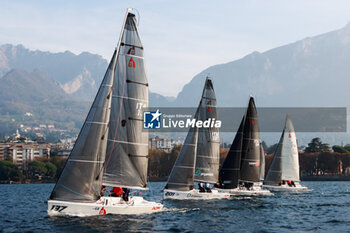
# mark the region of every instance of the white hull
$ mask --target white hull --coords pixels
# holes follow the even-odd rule
[[[126,202],[119,197],[102,197],[101,199],[93,203],[88,203],[68,202],[64,201],[48,200],[48,215],[51,216],[63,215],[76,216],[88,216],[108,214],[118,214],[122,215],[135,214],[145,214],[159,212],[163,210],[163,205],[159,203],[147,201],[140,197],[130,197],[130,201]]]
[[[272,191],[279,191],[283,192],[288,191],[309,191],[309,189],[307,187],[303,186],[299,185],[301,184],[296,184],[295,188],[293,185],[293,187],[286,185],[275,186],[273,185],[264,185],[262,186]]]
[[[229,199],[231,195],[230,193],[224,192],[218,192],[218,190],[212,190],[212,192],[199,192],[199,190],[195,190],[195,189],[188,191],[180,191],[164,189],[163,194],[163,198],[165,199],[184,200],[200,200],[219,199]]]
[[[241,187],[233,189],[219,189],[225,192],[227,192],[234,196],[270,196],[274,194],[270,192],[270,191],[266,189],[262,189],[262,187],[260,186],[254,186],[249,189],[245,188],[246,187]]]

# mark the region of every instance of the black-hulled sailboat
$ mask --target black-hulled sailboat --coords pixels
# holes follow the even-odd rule
[[[147,184],[148,142],[148,133],[142,130],[142,110],[148,107],[148,86],[143,57],[143,49],[137,29],[136,18],[129,7],[125,17],[120,38],[102,82],[62,173],[54,188],[48,201],[48,215],[67,215],[84,216],[104,214],[135,214],[150,213],[160,211],[163,206],[158,203],[147,201],[137,196],[124,200],[120,197],[105,197],[101,195],[101,189],[103,185],[115,186],[126,188],[145,189]]]
[[[261,148],[258,117],[253,97],[250,97],[248,106],[227,156],[223,163],[219,173],[219,188],[235,195],[271,195],[271,193],[267,190],[262,189],[261,179],[262,173]]]
[[[231,196],[226,193],[220,193],[216,190],[212,190],[208,188],[201,191],[195,188],[194,182],[202,183],[208,185],[216,184],[218,179],[219,159],[220,142],[219,131],[219,127],[193,127],[195,128],[190,128],[179,155],[173,167],[164,190],[164,199],[207,199],[228,198]],[[216,97],[211,79],[207,77],[205,83],[200,103],[195,114],[195,119],[204,122],[209,120],[214,121],[218,120],[218,116],[216,106]]]
[[[276,149],[271,165],[267,173],[266,177],[264,181],[264,187],[274,191],[292,191],[307,190],[307,187],[301,186],[300,182],[299,171],[299,157],[296,138],[294,127],[291,120],[287,115],[284,128],[277,148]]]

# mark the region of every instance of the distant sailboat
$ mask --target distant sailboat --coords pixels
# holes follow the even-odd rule
[[[48,202],[48,215],[73,215],[84,216],[104,214],[133,214],[150,213],[160,211],[163,206],[158,203],[146,201],[141,197],[132,197],[128,200],[124,200],[120,197],[107,197],[101,196],[101,189],[102,185],[116,186],[126,188],[145,189],[147,184],[148,142],[148,133],[142,130],[142,109],[148,107],[148,85],[144,67],[143,48],[138,34],[135,14],[128,12],[132,9],[128,9],[125,17],[119,42],[96,96],[63,171],[52,192]]]
[[[228,198],[231,196],[226,193],[220,193],[216,190],[207,189],[206,192],[201,192],[194,188],[194,182],[198,182],[208,184],[216,184],[218,179],[219,159],[219,149],[220,143],[219,138],[219,129],[214,127],[205,128],[203,127],[199,128],[195,127],[190,129],[169,177],[167,184],[164,190],[164,199],[205,199]],[[218,119],[216,104],[216,98],[212,82],[212,81],[207,77],[200,102],[195,114],[195,119],[198,120],[205,121],[209,119],[216,120]]]
[[[291,119],[287,115],[284,129],[281,136],[278,146],[276,150],[270,167],[264,181],[264,187],[274,191],[301,190],[307,190],[307,188],[300,185],[299,168],[299,158],[296,137],[294,128]]]
[[[236,195],[270,195],[270,192],[261,188],[261,175],[263,171],[262,166],[264,166],[261,156],[261,147],[259,129],[258,118],[253,96],[250,97],[248,106],[245,115],[244,115],[230,149],[226,158],[224,161],[219,174],[219,187],[224,190]]]

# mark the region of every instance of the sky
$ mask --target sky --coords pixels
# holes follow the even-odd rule
[[[132,7],[137,9],[139,13],[139,31],[144,48],[147,74],[151,91],[167,96],[175,96],[181,91],[182,87],[196,75],[210,66],[230,62],[241,58],[255,51],[261,52],[306,38],[342,28],[350,21],[350,1],[344,0],[231,0],[224,1],[218,0],[104,0],[97,1],[87,0],[82,1],[58,0],[39,1],[31,0],[1,0],[0,11],[0,44],[21,44],[30,49],[54,52],[62,52],[68,50],[76,54],[86,51],[100,55],[109,60],[118,41],[124,16],[127,7]]]

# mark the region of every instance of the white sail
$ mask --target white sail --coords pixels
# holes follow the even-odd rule
[[[282,150],[282,180],[289,180],[298,181],[300,180],[299,173],[299,164],[298,151],[296,137],[293,125],[290,118],[287,116],[285,125]]]

